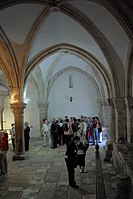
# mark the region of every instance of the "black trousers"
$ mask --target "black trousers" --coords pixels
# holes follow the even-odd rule
[[[85,154],[81,154],[83,155],[77,155],[77,159],[78,165],[81,167],[79,168],[83,167],[84,169],[85,165]]]
[[[75,178],[75,171],[74,164],[72,160],[73,159],[65,158],[65,160],[67,167],[68,173],[69,185],[76,185]]]
[[[13,150],[15,150],[15,138],[12,138],[12,142]]]

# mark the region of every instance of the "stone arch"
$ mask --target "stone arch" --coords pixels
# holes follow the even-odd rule
[[[7,83],[10,89],[10,87],[15,87],[18,83],[17,77],[18,73],[18,67],[16,59],[12,48],[9,41],[1,27],[0,28],[0,49],[1,53],[0,58],[0,67],[5,76],[5,77],[7,81]]]
[[[120,22],[130,39],[133,40],[132,27],[131,23],[130,22],[130,11],[128,17],[125,16],[126,13],[127,15],[127,7],[129,10],[129,6],[131,6],[132,5],[128,2],[123,2],[123,8],[121,5],[121,10],[122,10],[121,12],[119,6],[119,2],[115,1],[111,2],[110,1],[102,0],[96,1],[98,0],[94,0],[92,1],[98,4],[104,6],[102,7],[106,7],[111,14]],[[64,4],[69,3],[70,0],[54,1],[48,0],[44,1],[46,0],[39,2],[41,1],[32,0],[32,3],[31,0],[12,0],[14,1],[8,0],[4,0],[1,4],[1,9],[4,9],[8,7],[12,6],[16,4],[27,4],[29,3],[43,5],[47,6],[48,8],[51,7],[59,8],[64,5]]]
[[[133,75],[133,69],[132,71],[133,65],[133,47],[131,43],[130,43],[127,56],[127,65],[126,69],[125,82],[125,97],[133,97],[132,94]]]
[[[121,75],[123,80],[124,78],[124,67],[119,57],[115,51],[111,44],[105,37],[102,33],[94,24],[89,18],[80,11],[74,7],[72,6],[66,5],[65,7],[65,5],[61,7],[61,11],[79,23],[94,39],[97,43],[109,65],[110,70],[112,75],[112,80],[115,87],[115,97],[119,97],[121,95],[125,96],[124,95],[124,90],[120,89],[120,87],[122,84],[124,89],[124,82],[119,79],[118,76],[119,72],[119,68],[121,68]]]
[[[124,83],[118,78],[119,68],[121,68],[121,72],[123,79],[124,77],[124,71],[123,66],[119,58],[111,45],[104,36],[96,27],[93,23],[93,22],[89,20],[86,16],[77,9],[69,6],[68,5],[61,4],[60,9],[60,11],[64,13],[78,22],[95,40],[99,46],[106,59],[109,64],[110,69],[112,74],[112,79],[115,89],[115,97],[117,97],[121,95],[123,96],[124,90]],[[43,4],[48,6],[43,10],[35,21],[32,25],[25,41],[24,48],[24,53],[22,61],[22,66],[26,66],[26,64],[29,54],[31,48],[35,37],[38,30],[40,26],[49,13],[51,12],[49,8],[50,6],[51,8],[52,4],[50,1],[45,4],[45,2],[43,2]],[[23,78],[23,74],[26,73],[27,69],[28,68],[22,67],[21,68],[21,73]],[[5,1],[5,7],[7,2],[9,7],[9,5],[14,5],[15,2],[13,3],[7,1],[6,3]],[[23,80],[21,77],[20,81],[21,80],[20,84],[23,85]],[[118,88],[123,84],[123,89]],[[17,1],[17,3],[22,3],[21,1]],[[28,0],[27,2],[24,3],[28,3]],[[33,2],[36,3],[38,2]]]
[[[123,97],[124,95],[124,83],[123,79],[125,78],[124,75],[124,68],[122,63],[115,51],[109,42],[93,23],[93,22],[81,12],[77,9],[72,6],[73,5],[70,6],[66,1],[62,1],[62,2],[58,4],[58,2],[44,1],[42,4],[46,5],[46,8],[45,8],[37,19],[32,26],[25,41],[24,54],[22,61],[22,65],[20,66],[24,66],[26,65],[26,61],[28,57],[32,44],[34,38],[42,22],[51,11],[51,9],[50,8],[55,6],[59,7],[59,11],[64,13],[75,20],[76,21],[93,37],[101,49],[109,65],[111,73],[112,73],[112,79],[115,89],[115,93],[114,97]],[[121,24],[123,24],[123,26],[127,34],[128,34],[128,28],[122,23],[123,19],[122,15],[119,11],[118,17],[114,12],[113,8],[117,8],[117,3],[112,5],[108,3],[101,1],[98,2],[94,0],[94,2],[107,8],[109,12],[111,12],[119,22],[121,19]],[[11,2],[7,0],[1,5],[1,9],[6,7],[11,6],[17,3],[17,4],[26,3],[31,3],[30,1],[26,1],[22,2],[21,0]],[[25,67],[21,67],[21,76],[19,79],[19,86],[22,87],[23,83],[23,76],[25,72]],[[118,78],[119,70],[120,67],[121,69],[121,74],[122,78]],[[38,4],[40,4],[40,2],[32,1],[32,3]],[[120,89],[120,85],[122,89]]]
[[[24,93],[22,94],[26,93],[25,94],[27,93],[28,86],[27,85],[29,81],[31,81],[33,85],[34,85],[37,90],[38,96],[38,101],[42,99],[42,96],[45,96],[44,95],[41,85],[43,86],[44,85],[43,78],[41,71],[39,67],[37,67],[35,72],[36,74],[36,80],[32,74],[30,78],[31,79],[27,79],[24,86]],[[39,81],[39,85],[38,83]],[[23,95],[24,96],[25,99],[25,96]],[[43,95],[41,96],[39,95]]]
[[[82,49],[72,45],[64,44],[59,44],[61,45],[57,45],[50,48],[45,51],[45,50],[40,53],[31,60],[27,66],[27,70],[25,75],[25,79],[24,82],[25,82],[30,73],[37,64],[41,62],[44,58],[49,56],[54,53],[60,51],[67,51],[65,50],[72,52],[82,58],[82,59],[91,61],[96,68],[97,70],[102,76],[107,86],[107,87],[109,98],[115,96],[115,89],[114,85],[112,85],[110,78],[111,78],[109,74],[97,60],[93,58],[93,56],[89,54],[89,53]]]
[[[93,77],[91,77],[91,75],[87,73],[83,70],[73,66],[68,66],[70,67],[66,67],[66,68],[61,70],[52,77],[49,82],[48,89],[48,96],[49,94],[50,88],[51,88],[53,84],[59,76],[60,76],[65,72],[69,70],[74,70],[79,72],[83,74],[89,78],[95,87],[98,95],[98,99],[102,99],[105,97],[103,96],[102,95],[102,94],[100,90],[100,85],[99,87],[96,81],[95,81]]]

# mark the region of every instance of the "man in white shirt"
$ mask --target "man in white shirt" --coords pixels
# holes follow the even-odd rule
[[[50,131],[49,133],[50,128],[48,124],[48,123],[47,119],[44,119],[43,121],[42,134],[43,132],[42,136],[44,137],[44,146],[43,144],[44,147],[48,145],[49,143],[49,135]]]

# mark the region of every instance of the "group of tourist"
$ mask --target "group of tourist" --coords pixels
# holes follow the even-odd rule
[[[85,160],[86,152],[88,148],[90,142],[93,145],[97,144],[102,141],[102,135],[101,137],[102,131],[101,123],[98,117],[89,117],[83,116],[82,115],[80,119],[76,119],[75,117],[68,118],[66,115],[64,119],[58,119],[60,120],[53,119],[51,123],[49,123],[47,119],[43,120],[42,132],[43,140],[43,145],[44,147],[49,145],[52,149],[56,149],[58,145],[62,145],[66,144],[65,162],[66,162],[68,173],[69,181],[69,185],[73,187],[73,188],[77,188],[77,187],[74,176],[74,170],[78,164],[80,168],[80,173],[86,172],[85,167]],[[8,135],[5,130],[1,132],[0,141],[0,174],[4,175],[7,171],[7,167],[6,154],[8,150]],[[30,128],[27,121],[24,124],[24,141],[25,151],[28,151],[29,149],[30,132]],[[13,151],[15,152],[15,124],[13,124],[15,123],[11,124],[10,134],[12,142]]]
[[[43,122],[42,131],[42,135],[44,139],[44,146],[50,145],[52,149],[57,148],[57,145],[62,145],[66,144],[66,147],[65,160],[68,172],[69,185],[73,188],[77,188],[80,186],[76,185],[75,176],[75,168],[79,165],[80,169],[80,173],[84,173],[88,171],[85,170],[85,162],[86,152],[88,148],[90,143],[92,142],[92,145],[96,145],[96,149],[98,145],[99,147],[98,143],[102,141],[101,137],[102,131],[101,123],[98,117],[91,117],[93,118],[88,117],[88,118],[83,116],[82,115],[80,119],[76,119],[75,117],[71,117],[70,120],[66,115],[64,120],[62,119],[57,120],[53,119],[52,123],[50,125],[47,119],[44,119]]]
[[[72,117],[69,119],[66,115],[65,118],[56,120],[54,118],[50,124],[47,119],[44,119],[43,122],[42,131],[42,135],[44,139],[44,146],[48,146],[47,145],[51,146],[52,149],[57,148],[57,145],[63,145],[68,143],[74,135],[81,136],[83,139],[84,137],[87,139],[88,143],[92,143],[92,145],[102,142],[102,130],[101,123],[98,117],[97,116],[90,118],[92,117],[81,116],[81,118],[79,119],[74,118],[76,117]]]

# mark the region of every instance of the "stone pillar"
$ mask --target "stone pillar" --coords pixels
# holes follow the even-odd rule
[[[127,113],[126,112],[127,116],[127,142],[130,143],[132,142],[133,144],[133,98],[125,98],[126,109]]]
[[[107,127],[109,126],[110,117],[109,108],[108,101],[106,100],[101,100],[98,102],[99,106],[99,118],[102,118],[100,119],[103,125]]]
[[[41,128],[42,130],[43,119],[47,117],[47,103],[41,102],[37,102],[37,105],[39,110],[39,114],[40,126],[40,136],[42,133]]]
[[[14,114],[15,124],[16,141],[16,149],[14,157],[13,155],[13,160],[21,160],[25,159],[25,155],[23,154],[25,154],[24,143],[24,121],[23,116],[24,112],[24,108],[26,108],[26,104],[21,101],[16,101],[18,102],[10,103],[12,110]]]
[[[1,126],[1,130],[3,130],[3,113],[4,109],[2,105],[0,103],[0,118]]]
[[[118,138],[122,138],[126,139],[127,137],[127,131],[126,126],[127,128],[126,120],[127,122],[126,113],[126,109],[125,100],[126,99],[122,98],[115,99],[117,98],[113,99],[115,108],[115,120],[116,124],[115,122],[116,126],[115,124],[116,130],[116,140],[117,142]]]
[[[97,100],[98,110],[98,116],[99,118],[103,125],[103,118],[102,109],[101,100]]]
[[[110,121],[109,124],[110,138],[111,141],[116,141],[116,137],[115,128],[116,130],[115,125],[116,125],[115,122],[115,109],[113,100],[110,98],[108,99],[109,111],[110,118],[109,121]]]
[[[5,98],[8,94],[8,92],[6,91],[0,91],[0,118],[1,126],[1,130],[3,130],[3,116],[4,106],[4,102]]]

